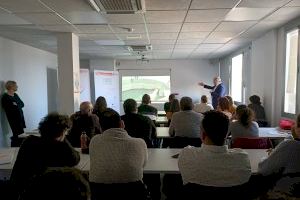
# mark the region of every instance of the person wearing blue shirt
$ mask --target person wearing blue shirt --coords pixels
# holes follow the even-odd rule
[[[197,83],[201,86],[202,86],[207,89],[211,89],[212,104],[214,108],[215,109],[216,109],[218,104],[218,100],[220,97],[224,97],[226,94],[226,90],[225,86],[222,82],[220,77],[214,77],[213,81],[214,85],[215,86],[210,86],[203,83],[204,82]]]

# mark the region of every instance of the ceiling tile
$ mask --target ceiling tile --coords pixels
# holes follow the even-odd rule
[[[143,40],[124,40],[125,44],[128,45],[148,45],[149,43],[149,41],[145,39]]]
[[[241,35],[242,38],[250,38],[254,39],[261,36],[268,31],[278,26],[278,25],[280,21],[268,21],[264,20],[257,24],[246,32],[242,34]]]
[[[191,39],[204,38],[211,32],[183,32],[185,33],[180,33],[179,38],[180,39]]]
[[[39,25],[50,25],[65,24],[69,24],[57,15],[54,13],[19,13],[16,15],[32,23]]]
[[[41,1],[46,5],[57,12],[62,13],[64,13],[76,11],[93,11],[93,9],[89,4],[87,1],[77,0],[39,0]],[[31,0],[34,1],[38,1],[36,0]]]
[[[257,8],[275,8],[283,6],[285,4],[291,0],[244,0],[237,6],[240,7]]]
[[[111,25],[112,28],[115,33],[129,33],[127,34],[131,33],[133,34],[138,33],[146,33],[145,25],[143,24],[121,24],[117,25]],[[132,29],[132,32],[131,31]]]
[[[204,43],[200,45],[197,50],[206,49],[216,49],[221,47],[225,44],[220,43],[218,44],[210,44]]]
[[[181,32],[189,32],[206,31],[211,31],[216,27],[218,23],[184,23],[182,28]]]
[[[60,14],[67,20],[73,24],[106,24],[107,22],[106,18],[104,18],[101,14],[94,11],[75,11],[71,12],[68,12]]]
[[[0,7],[2,7],[10,11],[15,13],[16,12],[49,12],[49,10],[36,0],[24,0],[20,1],[8,0],[1,0],[0,3]]]
[[[147,11],[146,14],[146,19],[147,23],[179,23],[183,22],[184,18],[186,14],[186,11]]]
[[[237,4],[239,0],[193,0],[191,7],[191,9],[207,9],[224,8],[232,8]]]
[[[175,24],[147,24],[148,31],[151,32],[179,32],[180,29],[182,24],[178,24],[179,23]]]
[[[151,39],[151,44],[160,44],[162,45],[167,44],[175,44],[176,43],[176,39],[168,39],[162,40],[164,39]]]
[[[191,45],[193,44],[185,45],[176,44],[175,49],[195,49],[198,45],[197,44]]]
[[[228,12],[231,10],[229,9],[216,9],[212,10],[189,10],[185,22],[218,22],[223,20]]]
[[[181,45],[192,44],[200,44],[203,40],[203,38],[198,38],[200,39],[179,39],[177,40],[177,44],[183,44]]]
[[[176,39],[178,35],[178,33],[150,33],[150,36],[151,40],[154,39]]]
[[[195,48],[189,49],[180,49],[176,48],[178,49],[175,48],[173,52],[173,53],[178,54],[190,54],[194,49]]]
[[[75,25],[80,31],[80,33],[112,33],[109,27],[107,26],[109,25]]]
[[[256,23],[258,22],[256,21],[246,21],[242,22],[223,22],[214,30],[217,31],[225,31],[239,33],[246,30],[247,29],[252,26]]]
[[[300,16],[300,7],[285,7],[278,10],[264,20],[273,20],[284,21],[288,21],[292,19],[298,17],[296,16]]]
[[[104,14],[103,16],[106,18],[108,23],[111,24],[129,24],[127,23],[134,24],[142,24],[144,23],[143,16],[142,14],[125,14],[127,15],[121,14]]]
[[[236,36],[236,33],[228,32],[214,32],[210,34],[208,38],[203,42],[206,43],[225,43],[232,39],[232,38]]]
[[[300,8],[300,0],[293,0],[293,1],[286,5],[286,6],[291,7],[299,6]]]
[[[25,20],[18,17],[13,14],[2,14],[1,12],[0,17],[0,25],[15,25],[13,24],[17,25],[26,24],[31,24],[30,22],[26,21]]]
[[[225,21],[242,21],[255,20],[259,20],[266,16],[266,15],[270,13],[275,9],[271,8],[234,8],[236,9],[232,9],[227,15],[225,19]]]
[[[187,10],[189,6],[191,0],[155,0],[147,0],[146,3],[145,8],[146,6],[147,11],[154,10]]]

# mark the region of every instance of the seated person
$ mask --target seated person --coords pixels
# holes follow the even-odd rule
[[[300,114],[299,114],[295,122],[295,125],[293,126],[291,130],[292,130],[292,134],[294,139],[296,140],[300,140]]]
[[[20,148],[12,172],[11,177],[11,181],[16,192],[15,194],[19,194],[23,190],[29,179],[36,175],[43,173],[48,167],[63,167],[67,166],[72,167],[78,164],[80,159],[79,153],[75,150],[65,138],[65,135],[70,123],[68,116],[62,115],[55,113],[48,114],[40,123],[38,127],[41,137],[34,136],[30,136],[25,139]]]
[[[168,124],[170,124],[172,116],[173,116],[173,114],[180,111],[180,105],[178,100],[176,99],[175,99],[171,102],[169,111],[166,113],[166,116],[168,120]]]
[[[42,174],[33,178],[29,183],[25,190],[18,199],[21,200],[65,200],[69,199],[76,200],[90,200],[90,190],[88,181],[84,178],[80,171],[74,168],[69,168],[49,168]]]
[[[230,120],[232,119],[232,115],[230,111],[229,112],[230,108],[230,104],[229,100],[225,97],[220,97],[218,101],[218,103],[217,110],[225,114],[229,119]]]
[[[149,104],[151,104],[151,100],[149,95],[148,94],[144,94],[142,98],[142,103],[138,108],[138,113],[144,115],[144,116],[148,116],[150,119],[155,121],[157,117],[158,113],[158,110],[154,107]]]
[[[153,141],[156,137],[156,127],[152,120],[150,118],[137,113],[137,102],[133,99],[127,99],[126,101],[125,99],[123,106],[125,114],[125,115],[121,116],[121,118],[124,122],[125,126],[125,129],[127,132],[131,137],[142,138],[146,143],[148,148],[154,147],[153,146]]]
[[[210,104],[208,104],[208,99],[206,95],[202,95],[201,98],[201,103],[199,103],[195,104],[194,111],[200,113],[202,113],[203,115],[203,113],[214,109],[212,105]]]
[[[268,126],[268,124],[266,118],[264,107],[262,106],[260,101],[260,97],[256,95],[253,95],[249,97],[249,101],[252,102],[247,106],[250,108],[254,111],[255,117],[255,121],[257,121],[257,122],[260,127],[264,127]]]
[[[179,156],[178,165],[180,172],[182,176],[183,184],[192,183],[198,184],[203,186],[224,187],[238,186],[248,182],[251,175],[251,170],[250,161],[246,152],[240,149],[228,149],[227,145],[224,145],[226,136],[228,131],[229,120],[225,114],[217,111],[209,111],[204,114],[202,122],[202,134],[201,138],[203,143],[200,148],[188,146],[181,151]]]
[[[89,146],[90,154],[90,167],[89,178],[90,182],[107,184],[118,183],[126,183],[142,181],[143,175],[143,168],[147,161],[147,146],[143,139],[130,137],[124,128],[124,124],[119,114],[112,109],[107,109],[103,114],[103,119],[102,117],[103,124],[102,128],[104,132],[101,134],[97,135],[92,138]]]
[[[236,116],[237,121],[232,121],[229,127],[229,132],[232,136],[232,140],[242,137],[259,137],[259,128],[257,122],[254,121],[254,115],[253,111],[249,108],[248,108],[243,105],[241,105],[237,107],[235,116]]]
[[[200,126],[202,119],[202,114],[194,112],[193,109],[193,103],[191,98],[189,97],[182,97],[180,101],[180,105],[181,111],[173,114],[169,129],[169,132],[170,136],[181,137],[196,138],[200,138]]]
[[[228,100],[230,104],[229,112],[233,115],[235,114],[236,108],[238,106],[235,105],[231,96],[227,95],[228,96],[225,96]]]
[[[166,102],[164,105],[164,110],[166,113],[166,115],[168,111],[169,113],[172,101],[175,99],[175,94],[170,94],[169,97],[169,102]]]
[[[85,132],[90,140],[94,135],[99,134],[101,133],[101,129],[99,121],[99,119],[96,114],[92,114],[92,105],[90,102],[86,101],[87,102],[82,102],[80,105],[80,111],[79,111],[70,116],[71,122],[71,128],[67,136],[67,138],[74,148],[75,147],[80,147],[80,137],[83,132]]]
[[[94,105],[93,114],[96,114],[98,117],[100,122],[100,126],[102,125],[101,118],[102,118],[102,114],[107,108],[107,103],[105,97],[101,96],[99,96],[96,100],[95,104]]]
[[[268,176],[277,175],[280,177],[277,181],[272,191],[272,192],[287,196],[283,198],[285,199],[289,196],[293,196],[300,197],[300,191],[299,193],[300,185],[300,153],[299,155],[300,149],[300,142],[298,137],[293,140],[286,140],[282,142],[269,154],[268,158],[259,163],[258,168],[258,173],[261,174],[267,178]]]

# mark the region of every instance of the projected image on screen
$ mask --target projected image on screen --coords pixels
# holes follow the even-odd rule
[[[124,101],[129,98],[135,99],[135,100],[140,102],[144,94],[149,94],[152,102],[163,102],[168,101],[168,97],[170,93],[170,76],[123,76],[122,79],[122,101]]]

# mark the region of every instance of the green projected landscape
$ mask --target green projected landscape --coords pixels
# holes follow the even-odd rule
[[[163,102],[168,101],[168,97],[170,93],[170,76],[123,76],[122,79],[122,101],[124,101],[129,98],[135,99],[137,101],[141,101],[143,95],[145,94],[149,94],[152,102]]]

